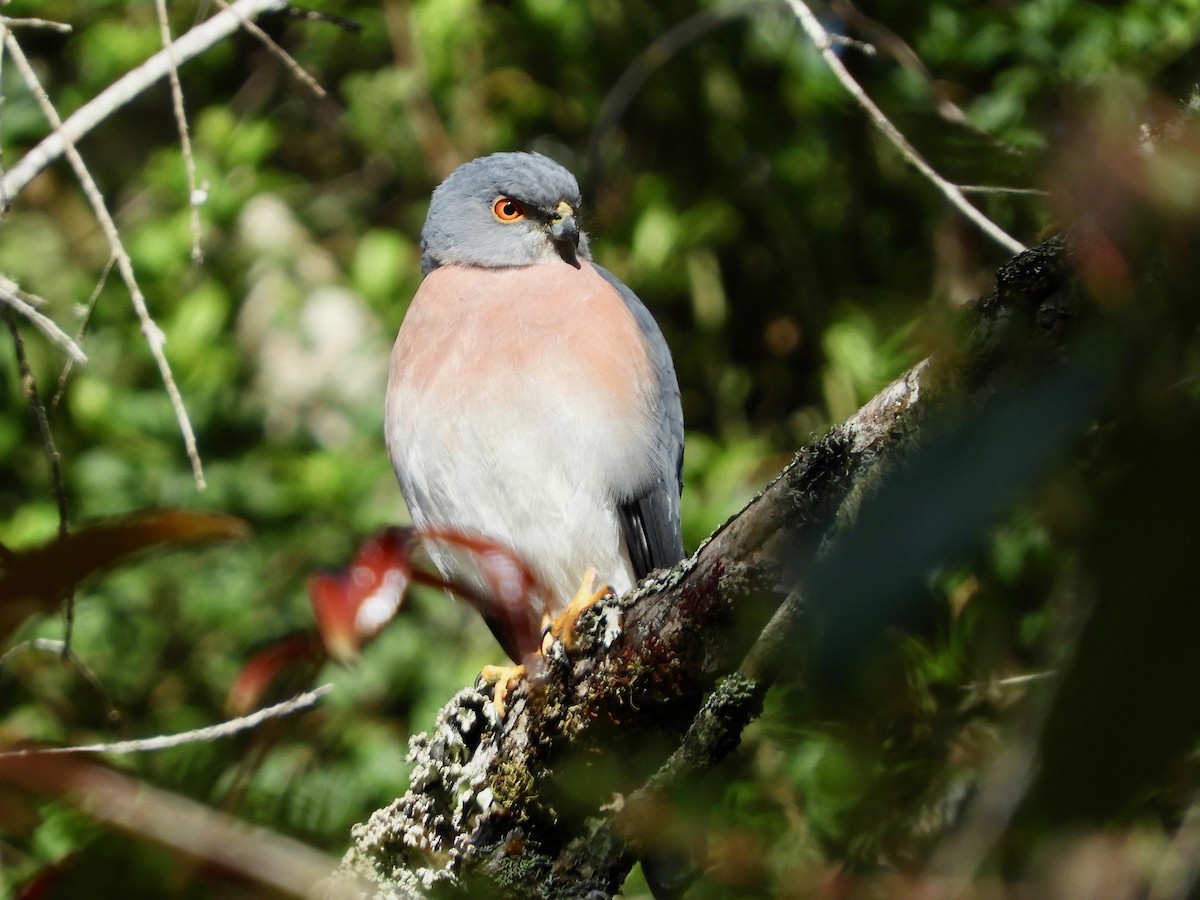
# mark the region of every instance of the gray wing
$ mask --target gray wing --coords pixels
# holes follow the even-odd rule
[[[684,555],[680,516],[684,430],[679,387],[669,349],[659,327],[648,310],[631,290],[604,268],[595,264],[595,269],[617,292],[629,309],[646,338],[657,381],[656,407],[660,412],[661,425],[657,438],[658,464],[653,482],[638,487],[631,496],[618,498],[621,525],[636,576],[639,580],[654,568],[668,568],[680,560]]]

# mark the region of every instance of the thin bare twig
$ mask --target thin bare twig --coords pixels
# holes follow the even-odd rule
[[[5,171],[2,136],[0,136],[0,215],[7,214],[10,207],[8,196],[3,187],[3,182]],[[3,42],[0,40],[0,110],[1,112],[6,101],[6,97],[3,90],[3,72],[4,50]],[[0,33],[7,33],[7,26],[0,22]],[[0,117],[0,124],[2,124],[2,117]]]
[[[61,33],[70,33],[73,27],[69,24],[40,18],[19,18],[0,16],[0,26],[7,28],[31,27],[51,30]]]
[[[238,0],[229,7],[191,30],[172,43],[171,50],[164,49],[119,79],[74,113],[21,159],[4,177],[0,187],[0,197],[14,198],[40,172],[60,157],[100,122],[144,92],[148,87],[168,74],[173,63],[180,65],[204,52],[241,27],[246,22],[264,12],[282,10],[287,7],[287,0]]]
[[[247,18],[242,24],[244,29],[259,40],[271,54],[281,61],[297,79],[306,86],[319,98],[324,99],[328,94],[314,77],[310,74],[284,49],[260,28]],[[224,10],[232,9],[225,0],[216,0],[217,4]]]
[[[1044,197],[1048,196],[1048,192],[1042,189],[987,185],[956,185],[962,193],[1027,195]]]
[[[82,321],[75,338],[76,344],[81,344],[91,319],[92,314],[101,292],[116,261],[114,257],[110,256],[91,294],[82,314]],[[66,382],[73,365],[73,360],[68,358],[59,377],[55,393],[51,399],[50,408],[55,409],[60,401],[65,389]]]
[[[1024,245],[1002,229],[969,201],[959,188],[937,173],[866,93],[849,72],[833,48],[833,40],[803,0],[785,0],[829,68],[853,98],[867,113],[874,124],[899,151],[903,157],[923,175],[946,197],[948,201],[1006,250],[1014,255],[1026,249]]]
[[[160,28],[160,36],[164,47],[168,52],[171,63],[168,74],[171,91],[173,111],[180,140],[181,152],[185,165],[188,183],[188,199],[192,237],[191,259],[197,266],[203,262],[203,253],[201,245],[201,227],[199,208],[206,194],[197,190],[197,169],[192,149],[181,84],[178,74],[178,61],[175,56],[165,0],[154,0]]]
[[[830,10],[850,28],[866,36],[873,48],[880,48],[923,84],[926,90],[933,99],[938,113],[947,120],[955,124],[978,132],[961,108],[948,97],[946,91],[940,87],[923,61],[911,46],[892,30],[862,12],[849,0],[832,0]],[[993,141],[994,137],[983,132],[981,136]]]
[[[0,301],[27,319],[49,339],[64,350],[69,356],[68,364],[72,362],[87,363],[87,357],[81,347],[52,320],[35,309],[29,298],[23,296],[16,283],[0,275]]]
[[[878,52],[874,45],[868,42],[852,38],[845,35],[835,34],[830,34],[830,40],[832,44],[852,48],[867,56],[875,57]]]
[[[73,143],[67,141],[64,151],[104,232],[130,295],[132,303],[141,323],[141,329],[156,362],[169,397],[183,438],[186,452],[192,465],[194,479],[198,489],[203,490],[206,485],[193,429],[163,349],[165,335],[150,315],[145,299],[137,282],[130,257],[124,247],[115,223],[95,182]],[[11,33],[5,33],[4,42],[25,83],[33,94],[52,127],[61,131],[63,123],[20,46]]]
[[[28,360],[12,306],[7,304],[3,309],[4,317],[13,340],[22,386],[38,430],[44,455],[47,461],[51,477],[51,492],[55,502],[59,518],[58,532],[61,537],[68,533],[68,511],[61,471],[61,458],[54,442],[45,407],[38,393],[36,381]],[[69,652],[74,620],[74,590],[66,595],[64,607],[65,617],[64,658]]]
[[[36,381],[25,352],[24,344],[11,306],[5,306],[3,311],[5,320],[13,340],[23,391],[29,404],[40,436],[42,447],[50,469],[51,477],[51,488],[59,516],[58,533],[64,536],[68,530],[68,516],[66,499],[61,476],[60,456],[54,442],[45,408],[38,394]]]
[[[776,5],[776,0],[745,0],[701,10],[668,29],[643,49],[627,67],[602,100],[594,122],[586,153],[588,181],[598,177],[599,156],[603,140],[619,121],[637,94],[653,74],[669,62],[684,49],[717,29]]]
[[[101,699],[104,705],[106,718],[113,723],[119,722],[121,717],[111,697],[98,676],[73,650],[67,641],[48,638],[37,638],[18,643],[0,655],[0,671],[15,657],[31,651],[53,654],[76,671]]]
[[[64,747],[34,747],[0,752],[0,758],[83,753],[128,753],[157,751],[192,743],[209,742],[234,735],[254,728],[266,721],[279,718],[312,706],[333,690],[333,684],[325,684],[315,689],[295,696],[286,701],[259,710],[253,713],[214,725],[179,733],[142,739]]]

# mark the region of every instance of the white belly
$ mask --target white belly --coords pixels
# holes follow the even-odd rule
[[[632,587],[633,575],[617,512],[621,487],[645,481],[653,466],[648,362],[637,325],[612,289],[585,262],[583,271],[557,265],[547,290],[546,271],[437,269],[427,278],[408,312],[394,351],[386,421],[388,448],[416,526],[456,529],[496,540],[524,559],[547,586],[553,603],[566,604],[588,566],[620,592]],[[461,574],[459,563],[444,553],[434,557],[447,574]]]

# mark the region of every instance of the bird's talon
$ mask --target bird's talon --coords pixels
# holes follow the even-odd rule
[[[525,665],[511,666],[484,666],[480,674],[485,683],[494,684],[493,697],[493,707],[499,720],[503,720],[507,710],[507,699],[515,683],[525,675]]]
[[[548,637],[561,642],[568,651],[574,645],[577,621],[586,610],[614,592],[611,586],[605,585],[598,590],[594,590],[595,572],[589,567],[585,572],[579,589],[566,608],[549,623],[548,634],[544,632],[542,647],[544,656],[547,649],[546,641]]]

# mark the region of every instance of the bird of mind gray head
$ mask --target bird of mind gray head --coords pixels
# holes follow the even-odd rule
[[[458,167],[434,190],[422,235],[422,269],[426,274],[440,265],[451,264],[502,267],[565,262],[577,266],[576,258],[590,259],[587,237],[579,230],[574,217],[581,201],[577,180],[567,169],[539,153],[498,153],[473,160]]]

